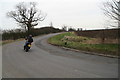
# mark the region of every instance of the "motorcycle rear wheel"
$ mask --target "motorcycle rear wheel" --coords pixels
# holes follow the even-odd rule
[[[25,50],[27,53],[29,49],[25,49]]]

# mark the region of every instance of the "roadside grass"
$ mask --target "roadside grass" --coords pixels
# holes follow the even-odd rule
[[[4,45],[10,43],[17,41],[20,41],[24,39],[22,37],[21,39],[13,40],[4,40],[0,42],[0,45]]]
[[[0,41],[0,45],[2,45],[2,41]]]
[[[14,42],[14,40],[4,40],[6,41],[2,41],[1,44],[2,45],[4,45],[8,43]]]
[[[92,44],[94,43],[91,44],[86,42],[92,41],[93,39],[93,43],[95,39],[96,40],[95,38],[89,38],[80,36],[76,36],[73,32],[67,32],[65,33],[64,33],[51,37],[48,39],[48,43],[59,46],[68,47],[66,48],[71,48],[79,50],[87,51],[92,52],[96,52],[101,54],[110,55],[118,56],[118,44],[102,44],[100,43],[98,44],[99,43],[95,44],[97,43]]]

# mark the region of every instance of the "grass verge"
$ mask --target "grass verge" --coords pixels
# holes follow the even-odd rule
[[[86,41],[91,40],[94,38],[80,37],[76,36],[73,32],[68,32],[64,33],[51,37],[48,39],[48,43],[59,46],[68,47],[66,48],[71,48],[79,50],[87,51],[92,52],[98,52],[96,53],[100,54],[98,53],[108,55],[118,56],[118,46],[120,45],[116,44],[89,44],[84,42],[88,42]]]
[[[8,40],[0,41],[0,45],[4,45],[12,42],[24,40],[22,38],[21,39],[13,40]]]

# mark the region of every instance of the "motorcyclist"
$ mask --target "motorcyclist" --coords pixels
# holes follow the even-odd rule
[[[30,35],[24,39],[26,40],[26,41],[24,45],[24,51],[26,46],[29,42],[31,44],[33,41],[32,35]]]
[[[29,35],[28,38],[27,38],[29,43],[31,44],[33,41],[32,35]]]

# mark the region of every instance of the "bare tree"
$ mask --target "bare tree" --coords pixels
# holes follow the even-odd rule
[[[115,19],[113,20],[117,21],[118,24],[120,24],[120,1],[118,0],[110,0],[108,1],[103,4],[104,8],[101,8],[104,10],[104,14],[112,19]],[[119,26],[120,28],[120,25]]]
[[[46,15],[45,15],[40,11],[36,8],[36,3],[35,2],[31,2],[27,3],[23,2],[16,5],[16,10],[15,11],[11,11],[7,13],[7,15],[15,20],[20,26],[25,28],[26,29],[27,27],[27,31],[30,32],[31,29],[35,27],[33,26],[37,26],[39,22],[39,21],[43,21],[45,19]]]
[[[103,9],[105,15],[112,19],[111,20],[112,20],[112,22],[114,22],[114,23],[112,23],[112,25],[109,25],[113,27],[117,27],[118,28],[118,40],[120,39],[120,0],[108,0],[108,1],[106,1],[105,3],[103,3],[103,8],[102,9]],[[104,30],[103,30],[103,36],[102,36],[102,40],[104,42],[105,39]],[[113,24],[116,24],[116,25],[113,25]],[[111,23],[110,21],[109,23]],[[117,25],[117,26],[116,26]]]

